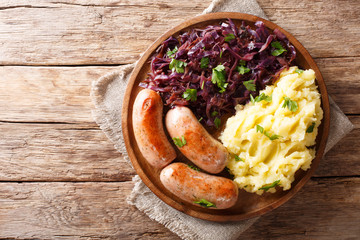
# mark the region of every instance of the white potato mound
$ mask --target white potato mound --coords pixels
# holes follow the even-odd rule
[[[236,106],[236,115],[228,119],[225,128],[220,137],[221,141],[231,154],[227,167],[234,176],[234,180],[239,187],[249,192],[255,192],[261,195],[264,191],[275,192],[275,185],[279,185],[285,190],[290,189],[296,171],[300,169],[306,170],[310,168],[311,162],[315,155],[314,147],[319,125],[323,117],[323,112],[320,105],[321,104],[320,95],[315,84],[315,74],[313,70],[299,71],[297,67],[292,67],[287,70],[283,71],[276,83],[259,92],[273,97],[270,102],[263,100],[256,103],[250,102],[244,106],[240,105]],[[283,107],[285,101],[284,96],[296,102],[298,107],[294,113],[287,107]],[[278,139],[269,140],[274,134],[279,135]],[[311,126],[314,127],[311,133]],[[264,129],[262,134],[261,127]]]

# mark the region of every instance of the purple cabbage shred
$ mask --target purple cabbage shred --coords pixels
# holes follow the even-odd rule
[[[276,29],[272,32],[260,21],[255,23],[255,30],[243,23],[238,27],[229,19],[219,25],[208,26],[204,29],[196,29],[180,34],[178,38],[170,37],[160,45],[151,60],[151,71],[146,79],[140,83],[141,87],[148,88],[158,92],[161,96],[165,105],[171,107],[176,105],[187,106],[191,109],[198,119],[202,119],[201,123],[208,127],[215,126],[214,120],[228,113],[234,114],[236,104],[246,104],[250,99],[250,94],[255,98],[266,86],[275,82],[282,70],[289,68],[296,57],[296,51],[294,47],[280,30]],[[225,81],[227,85],[223,93],[217,85],[212,83],[212,69],[219,65],[223,65],[225,69]],[[180,73],[168,68],[173,59],[185,62],[184,72]],[[187,100],[182,96],[187,89],[197,89],[196,101]],[[277,56],[273,56],[272,52],[277,49],[270,43],[279,42],[286,51]],[[243,82],[253,80],[257,91],[252,91],[247,89]],[[251,71],[241,74],[236,68],[241,65]],[[205,68],[201,68],[201,58],[208,58],[208,63]],[[175,46],[178,50],[172,55],[168,55],[168,51],[174,51]],[[231,36],[229,40],[225,38]]]

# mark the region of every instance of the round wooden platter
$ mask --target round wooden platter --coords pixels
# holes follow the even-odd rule
[[[315,62],[307,51],[292,35],[273,23],[264,19],[249,14],[221,12],[204,15],[193,18],[184,22],[170,30],[157,39],[146,51],[140,59],[134,69],[129,81],[124,99],[122,113],[122,128],[125,142],[129,157],[136,171],[142,180],[151,190],[155,194],[164,202],[174,208],[191,216],[202,219],[214,221],[236,221],[250,218],[264,214],[288,201],[294,194],[298,192],[311,177],[319,163],[323,155],[328,136],[330,120],[330,112],[328,96],[325,84],[321,74]],[[132,122],[132,114],[133,104],[137,94],[142,89],[138,86],[141,81],[145,79],[150,69],[150,59],[160,44],[170,36],[177,36],[181,33],[188,31],[194,28],[203,28],[209,25],[218,24],[228,18],[232,19],[238,27],[243,20],[253,28],[255,22],[259,20],[264,22],[267,28],[273,30],[277,28],[285,34],[289,40],[295,47],[297,51],[296,63],[300,68],[307,69],[311,68],[315,71],[317,82],[321,95],[324,117],[320,126],[317,138],[316,151],[316,156],[311,165],[311,168],[305,172],[301,170],[297,172],[291,189],[287,191],[278,188],[276,193],[265,193],[261,196],[240,190],[238,200],[235,206],[225,210],[207,209],[193,205],[182,200],[171,193],[161,184],[159,177],[160,171],[150,166],[140,152],[134,136]],[[178,158],[174,161],[189,162],[178,150],[177,154]],[[224,172],[219,175],[227,175]]]

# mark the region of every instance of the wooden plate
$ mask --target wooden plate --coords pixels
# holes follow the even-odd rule
[[[191,216],[207,220],[216,221],[233,221],[246,219],[261,215],[273,209],[278,207],[290,199],[309,179],[318,165],[323,155],[328,136],[330,117],[330,113],[328,96],[325,84],[321,74],[315,62],[307,51],[292,35],[273,23],[264,19],[252,15],[237,13],[226,13],[215,13],[199,16],[186,21],[167,32],[159,38],[148,48],[135,67],[129,81],[124,99],[122,113],[122,129],[127,150],[132,163],[136,171],[143,181],[151,190],[155,194],[163,201],[174,208]],[[183,201],[168,191],[161,183],[159,177],[160,171],[150,166],[140,152],[134,136],[132,122],[132,114],[133,104],[137,94],[141,89],[138,85],[141,81],[145,79],[150,69],[149,60],[159,45],[171,35],[176,36],[193,28],[202,28],[211,24],[217,24],[230,17],[238,27],[243,20],[248,24],[253,27],[256,21],[261,20],[269,29],[273,30],[277,28],[284,33],[297,50],[296,64],[303,69],[313,69],[316,74],[317,83],[322,97],[322,106],[324,113],[324,117],[320,126],[317,139],[316,152],[316,156],[311,165],[311,168],[305,172],[300,170],[296,173],[294,181],[290,190],[286,191],[279,190],[275,193],[265,193],[261,196],[240,190],[238,200],[235,206],[225,210],[207,209],[195,206]],[[178,151],[178,158],[174,161],[185,161],[184,157]]]

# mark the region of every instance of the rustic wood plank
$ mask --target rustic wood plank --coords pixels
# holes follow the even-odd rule
[[[91,115],[91,111],[93,105],[89,96],[91,85],[91,81],[100,77],[100,76],[116,69],[117,67],[36,67],[7,66],[5,67],[0,67],[0,107],[2,110],[0,113],[0,120],[6,121],[45,122],[68,122],[72,123],[87,122],[93,122]],[[356,114],[360,114],[360,102],[355,100],[360,98],[360,82],[358,78],[360,75],[360,57],[354,58],[332,58],[316,59],[327,85],[329,94],[333,97],[340,107],[345,113]]]
[[[58,65],[121,64],[134,62],[145,49],[162,33],[189,17],[199,14],[210,4],[211,0],[203,1],[175,1],[159,0],[143,1],[139,0],[129,1],[52,1],[23,1],[0,3],[0,50],[1,54],[0,59],[0,65]]]
[[[358,143],[360,138],[360,116],[349,116],[350,121],[354,124],[354,130],[346,136],[336,145],[328,152],[320,162],[319,166],[314,175],[314,176],[318,177],[333,176],[350,176],[355,175],[360,176],[359,158],[360,154],[360,148]]]
[[[54,122],[93,122],[91,115],[91,110],[93,107],[90,97],[91,82],[102,75],[115,70],[117,67],[0,67],[0,105],[2,110],[0,114],[0,120],[7,121]]]
[[[133,186],[131,182],[99,183],[0,183],[0,238],[5,238],[76,239],[84,238],[91,239],[179,239],[163,226],[151,220],[137,209],[126,204],[126,198],[130,193]],[[262,217],[240,237],[246,239],[268,239],[273,237],[278,239],[304,239],[355,239],[360,236],[360,231],[358,227],[360,222],[360,178],[337,178],[335,179],[312,179],[294,198],[277,209]]]
[[[0,123],[0,131],[2,136],[0,139],[0,181],[127,181],[131,179],[135,172],[119,152],[115,150],[112,143],[108,140],[103,132],[94,124],[25,124]]]
[[[360,178],[333,178],[331,179],[312,179],[294,198],[284,205],[274,211],[267,214],[261,218],[240,237],[243,239],[323,239],[358,239],[360,236],[360,230],[359,226],[360,222],[360,188],[356,185],[360,183]]]
[[[347,39],[360,38],[360,17],[359,13],[360,9],[360,5],[358,0],[333,0],[329,1],[315,0],[282,0],[278,1],[268,0],[258,0],[259,4],[264,10],[270,20],[276,23],[294,35],[300,41],[313,57],[330,57],[341,56],[345,57],[354,56],[359,56],[360,52],[360,45],[358,40],[348,42]]]
[[[30,124],[8,123],[0,123],[0,131],[3,135],[0,139],[0,181],[127,181],[136,173],[124,159],[122,155],[114,149],[113,144],[109,141],[101,130],[94,124]],[[345,176],[360,175],[360,166],[358,163],[360,153],[360,149],[356,143],[360,137],[360,116],[351,116],[350,119],[355,125],[355,130],[338,143],[321,161],[319,166],[315,174],[316,177],[333,176]]]
[[[201,1],[183,1],[153,0],[144,2],[140,0],[126,1],[72,1],[68,0],[60,1],[1,1],[0,6],[0,43],[0,65],[58,65],[121,64],[134,62],[145,49],[158,37],[167,30],[188,18],[199,14],[210,4],[211,0]],[[359,38],[360,34],[359,16],[360,6],[357,0],[336,1],[290,0],[273,1],[269,0],[258,0],[260,4],[270,19],[292,33],[309,50],[313,57],[335,57],[360,56]]]

